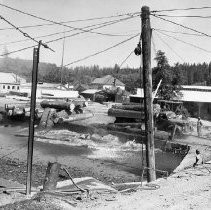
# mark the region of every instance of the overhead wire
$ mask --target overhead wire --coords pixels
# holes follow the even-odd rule
[[[173,24],[176,25],[177,25],[183,28],[193,31],[206,36],[209,37],[211,37],[211,35],[208,34],[197,30],[186,26],[176,22],[163,18],[153,14],[150,14],[153,16],[160,19]]]
[[[123,19],[119,19],[111,21],[104,22],[90,25],[84,27],[84,28],[88,28],[100,25],[102,25],[109,23],[115,23],[121,21],[132,19],[133,18],[121,18]],[[36,38],[43,38],[52,36],[62,34],[65,32],[66,33],[70,32],[75,31],[75,29],[71,29],[66,31],[53,33],[40,36],[33,37]],[[4,43],[0,44],[0,46],[5,45],[13,44],[23,42],[31,40],[29,39],[22,39],[24,40],[20,40],[9,42]],[[102,35],[109,36],[119,37],[122,36],[129,36],[131,35],[125,34],[114,34],[106,33],[102,33]],[[106,26],[108,25],[104,25]]]
[[[100,34],[100,35],[103,33],[97,32],[86,30],[84,29],[79,27],[75,27],[68,25],[55,21],[41,17],[40,17],[36,15],[25,12],[18,9],[16,9],[14,8],[0,3],[0,7],[1,6],[5,7],[9,9],[20,13],[34,18],[45,21],[59,25],[63,26],[77,30],[84,31],[82,32],[87,32],[96,34]],[[140,15],[140,12],[139,13]],[[130,17],[131,19],[131,16]]]
[[[195,18],[210,19],[211,17],[211,16],[207,16],[195,15],[172,15],[160,14],[156,14],[157,16],[164,17],[168,17],[181,18],[185,18],[183,17],[188,18]]]
[[[211,9],[211,7],[209,6],[205,6],[203,7],[197,7],[183,8],[168,9],[160,10],[155,10],[151,11],[152,13],[161,12],[167,12],[176,11],[180,11],[195,10],[210,9]]]
[[[180,34],[194,36],[204,37],[204,35],[196,33],[190,33],[184,32],[174,31],[157,28],[154,28],[155,30],[160,31],[171,33],[176,34]]]
[[[158,37],[161,41],[162,42],[169,48],[172,52],[184,62],[186,62],[185,59],[180,56],[168,43],[161,38],[159,34],[157,34]]]
[[[211,51],[205,49],[193,44],[182,40],[170,35],[164,33],[160,31],[156,31],[168,37],[172,37],[171,38],[183,43],[193,47],[201,50],[206,52],[211,53]]]
[[[13,27],[18,31],[24,36],[30,39],[38,44],[42,45],[43,47],[48,49],[54,52],[54,50],[52,49],[46,44],[39,41],[38,41],[27,33],[23,31],[19,28],[17,27],[12,23],[6,19],[2,16],[0,14],[0,19],[1,19]]]
[[[96,29],[102,28],[106,26],[118,23],[124,20],[127,20],[133,18],[131,17],[127,17],[129,18],[124,18],[117,20],[107,22],[107,24],[101,25],[97,27],[89,29],[89,31]],[[63,36],[59,38],[47,41],[46,42],[46,43],[50,43],[55,42],[61,40],[63,40],[65,38],[72,37],[83,33],[87,33],[85,31],[81,31],[79,32],[78,32],[74,34]],[[35,47],[37,45],[32,45],[34,46],[25,47],[17,50],[11,51],[7,53],[1,54],[0,56],[10,55],[8,54],[10,54],[19,52],[25,50]]]
[[[154,39],[153,32],[151,35],[151,39],[154,52],[156,58],[157,49],[156,51],[156,49]]]
[[[83,19],[74,20],[64,21],[58,22],[62,24],[65,23],[69,23],[82,22],[94,20],[98,20],[111,18],[115,18],[125,16],[129,16],[130,14],[134,15],[139,13],[137,12],[133,13],[127,13],[123,14],[115,15],[100,17],[91,18]],[[57,25],[53,23],[46,23],[44,24],[39,24],[24,26],[19,26],[19,28],[32,28],[37,27],[48,26]],[[2,30],[6,30],[15,29],[12,27],[6,27],[4,28],[0,28],[0,32]]]
[[[134,52],[134,50],[132,50],[128,56],[123,60],[119,66],[120,69],[122,66],[129,58]]]
[[[140,33],[136,34],[136,35],[131,37],[116,44],[103,50],[97,52],[93,54],[86,56],[83,58],[76,60],[65,65],[64,65],[65,67],[79,62],[87,59],[94,56],[98,55],[114,48],[122,44],[131,40],[140,35]]]

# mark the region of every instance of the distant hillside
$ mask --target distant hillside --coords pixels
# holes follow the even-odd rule
[[[0,72],[10,72],[23,76],[28,80],[30,80],[32,69],[33,61],[31,60],[26,60],[17,58],[13,59],[13,58],[6,57],[0,59]],[[57,67],[56,64],[44,63],[39,63],[39,79],[41,79],[42,81],[43,76],[47,74],[51,71],[58,68]]]

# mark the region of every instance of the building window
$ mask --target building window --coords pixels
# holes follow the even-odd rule
[[[17,86],[17,90],[21,89],[19,88],[21,87]]]
[[[5,89],[5,85],[3,85],[3,89]]]
[[[10,86],[7,86],[7,89],[10,89]]]
[[[15,86],[12,86],[12,89],[15,89]]]

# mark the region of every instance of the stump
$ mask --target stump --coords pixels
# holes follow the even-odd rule
[[[49,162],[47,168],[45,177],[43,187],[43,191],[47,191],[54,190],[56,189],[57,183],[59,176],[59,171],[61,166],[62,165],[56,162],[54,163]]]

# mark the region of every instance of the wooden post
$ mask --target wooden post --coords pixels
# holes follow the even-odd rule
[[[40,40],[38,47],[39,48],[34,48],[33,57],[33,61],[32,78],[31,97],[31,101],[30,108],[31,106],[29,128],[28,146],[27,165],[27,173],[26,190],[26,194],[29,195],[31,194],[31,190],[32,174],[32,166],[33,152],[34,134],[34,125],[35,117],[36,99],[37,80],[38,71],[39,57],[39,53],[41,42]]]
[[[142,20],[142,36],[143,68],[143,78],[144,96],[145,116],[145,120],[146,142],[146,148],[147,172],[147,178],[148,182],[154,181],[156,178],[155,164],[154,143],[154,139],[153,118],[153,114],[152,93],[152,79],[151,58],[151,37],[150,16],[150,12],[149,7],[145,6],[142,7],[142,12],[141,16]]]

